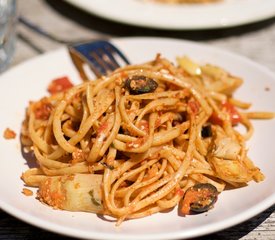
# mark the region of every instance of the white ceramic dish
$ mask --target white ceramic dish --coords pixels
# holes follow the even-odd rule
[[[6,141],[1,134],[0,138],[0,206],[6,212],[26,222],[45,229],[70,236],[88,239],[142,239],[146,240],[155,239],[184,239],[199,236],[221,230],[246,220],[263,211],[275,203],[275,187],[274,162],[275,150],[274,146],[275,134],[275,120],[261,121],[254,121],[255,133],[249,144],[249,155],[266,176],[266,181],[259,183],[251,183],[245,188],[222,192],[214,209],[205,214],[183,217],[177,216],[177,209],[168,213],[160,213],[141,219],[124,222],[120,227],[115,227],[115,223],[106,221],[90,213],[77,213],[54,210],[40,203],[34,196],[28,198],[22,194],[23,183],[20,178],[21,173],[28,168],[20,150],[19,135],[21,123],[24,117],[25,108],[30,100],[37,100],[46,94],[46,89],[50,81],[54,78],[66,75],[70,77],[75,83],[80,82],[79,76],[71,62],[66,49],[60,49],[24,63],[1,75],[0,102],[1,115],[0,122],[0,130],[2,134],[8,126],[18,133],[16,139]],[[246,82],[236,94],[238,98],[252,102],[254,110],[266,110],[275,111],[275,75],[267,69],[245,58],[207,46],[179,40],[148,38],[126,38],[112,40],[128,57],[133,64],[153,59],[157,52],[172,60],[179,54],[187,55],[202,63],[210,62],[221,66],[231,72],[244,78]]]
[[[138,26],[155,28],[176,30],[185,29],[199,29],[222,28],[236,26],[263,20],[275,16],[275,0],[224,0],[220,2],[207,4],[191,4],[171,5],[154,3],[144,0],[117,0],[113,1],[105,0],[65,0],[68,2],[88,12],[110,20]]]

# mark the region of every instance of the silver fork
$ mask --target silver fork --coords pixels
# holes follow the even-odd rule
[[[88,80],[84,67],[85,63],[89,66],[96,76],[99,77],[105,75],[107,75],[115,70],[121,66],[129,64],[129,61],[123,53],[116,47],[108,41],[104,40],[98,40],[96,41],[76,44],[68,46],[69,52],[73,62],[78,70],[83,80]]]
[[[21,16],[19,16],[18,21],[33,31],[53,41],[67,45],[72,60],[84,81],[89,80],[84,68],[86,63],[91,69],[97,77],[100,77],[108,74],[121,66],[129,64],[129,61],[123,53],[116,47],[108,41],[104,40],[98,40],[86,42],[79,43],[75,43],[62,39],[47,32],[45,30]]]

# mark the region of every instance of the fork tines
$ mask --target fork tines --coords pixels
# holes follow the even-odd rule
[[[99,77],[104,75],[108,75],[111,72],[123,65],[129,64],[129,62],[122,52],[109,42],[104,40],[98,40],[100,41],[95,41],[68,46],[71,57],[73,62],[77,68],[83,80],[89,80],[85,72],[84,68],[85,62],[89,66],[96,76]]]

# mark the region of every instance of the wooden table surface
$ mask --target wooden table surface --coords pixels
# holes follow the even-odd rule
[[[188,31],[168,31],[140,28],[112,22],[93,16],[74,7],[63,1],[49,0],[45,1],[39,0],[30,0],[28,1],[18,0],[18,10],[19,14],[34,22],[53,34],[60,36],[69,40],[90,39],[105,37],[143,36],[168,37],[191,40],[206,43],[213,46],[221,48],[243,55],[275,71],[275,56],[274,52],[275,36],[275,18],[248,25],[220,30]],[[275,205],[259,215],[241,224],[214,234],[197,238],[197,240],[209,240],[218,239],[233,240],[237,239],[248,240],[275,240]],[[18,239],[68,239],[68,237],[61,236],[54,233],[48,232],[32,226],[21,221],[9,215],[0,209],[0,240],[5,239],[9,239],[13,240]],[[46,39],[32,32],[19,24],[17,28],[18,32],[18,39],[16,47],[16,53],[11,67],[40,54],[60,47],[61,45]]]

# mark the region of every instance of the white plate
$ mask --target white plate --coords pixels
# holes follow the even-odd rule
[[[20,152],[19,134],[15,140],[5,140],[2,136],[3,131],[8,127],[19,133],[21,124],[24,117],[25,108],[30,100],[37,100],[46,94],[46,87],[53,78],[67,75],[76,83],[81,81],[78,76],[65,49],[60,50],[44,55],[24,63],[12,69],[1,76],[0,101],[1,116],[0,123],[0,205],[3,210],[20,219],[36,226],[55,232],[80,238],[107,239],[170,239],[194,237],[214,232],[232,226],[250,218],[271,206],[275,203],[275,187],[274,161],[275,151],[274,145],[275,137],[275,120],[261,121],[254,121],[255,133],[249,144],[249,155],[266,176],[266,180],[259,184],[253,183],[244,188],[223,192],[220,196],[215,208],[207,213],[195,216],[179,217],[176,208],[173,212],[155,214],[146,218],[124,222],[120,227],[116,227],[114,222],[105,221],[90,213],[76,213],[54,210],[40,203],[34,196],[28,198],[22,194],[23,183],[20,179],[21,173],[28,168]],[[253,110],[275,110],[275,75],[265,68],[245,58],[210,47],[189,42],[169,39],[143,38],[126,38],[112,40],[129,58],[132,63],[140,63],[154,58],[157,52],[172,60],[179,54],[185,54],[202,63],[209,62],[220,65],[232,73],[239,75],[245,79],[245,83],[237,93],[239,98],[253,103]],[[266,91],[267,86],[270,90]]]
[[[220,2],[207,4],[179,5],[171,5],[152,3],[145,0],[117,0],[113,1],[107,0],[65,0],[68,2],[88,12],[110,20],[143,27],[150,27],[162,29],[199,29],[222,28],[240,25],[266,19],[275,16],[275,0],[224,0]]]

